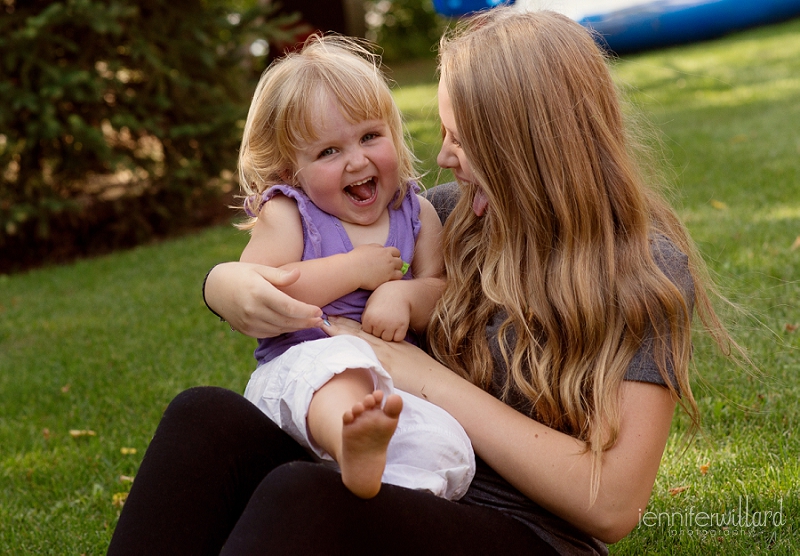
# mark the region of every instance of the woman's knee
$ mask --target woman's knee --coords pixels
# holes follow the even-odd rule
[[[280,508],[283,515],[294,513],[304,514],[305,510],[303,506],[307,504],[319,508],[320,505],[352,495],[342,483],[340,474],[333,469],[322,464],[309,462],[296,461],[287,463],[276,468],[266,476],[254,493],[252,500],[258,500],[265,506]]]
[[[153,440],[162,439],[190,447],[198,458],[209,457],[214,453],[226,459],[268,459],[271,467],[284,462],[308,457],[305,451],[255,406],[238,393],[219,387],[202,386],[189,389],[178,394],[168,406]]]
[[[273,554],[348,554],[346,538],[360,538],[356,530],[348,531],[348,521],[344,501],[349,497],[356,498],[344,486],[337,472],[320,464],[307,462],[292,462],[277,467],[263,479],[253,494],[228,540],[222,554],[259,554],[267,545]]]
[[[216,420],[229,414],[229,409],[237,407],[244,400],[239,394],[223,388],[210,386],[200,386],[187,389],[175,396],[165,411],[163,420],[190,423],[207,420]]]

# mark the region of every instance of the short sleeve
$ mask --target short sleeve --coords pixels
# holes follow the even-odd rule
[[[673,282],[685,299],[690,315],[693,311],[695,297],[693,280],[689,267],[687,255],[681,252],[674,243],[663,235],[657,234],[651,240],[653,256],[657,265],[668,278]],[[654,339],[652,330],[635,354],[625,374],[625,380],[645,382],[668,386],[658,369],[654,354]],[[667,362],[667,372],[674,387],[678,388],[674,373],[672,362],[668,357]]]

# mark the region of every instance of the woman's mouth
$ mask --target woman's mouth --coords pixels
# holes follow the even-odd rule
[[[478,188],[473,199],[473,203],[472,207],[475,214],[479,217],[483,216],[488,206],[488,199],[485,193],[482,188]]]
[[[347,195],[357,204],[364,204],[372,201],[375,197],[377,190],[377,186],[374,177],[371,177],[349,185],[344,190]]]

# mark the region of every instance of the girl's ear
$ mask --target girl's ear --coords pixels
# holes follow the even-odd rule
[[[280,178],[288,185],[292,185],[293,186],[297,185],[297,181],[294,173],[291,168],[280,170],[279,174]]]

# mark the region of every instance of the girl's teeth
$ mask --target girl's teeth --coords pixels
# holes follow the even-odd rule
[[[365,201],[371,198],[375,193],[375,186],[371,178],[351,185],[346,188],[346,192],[353,198],[358,201]]]

